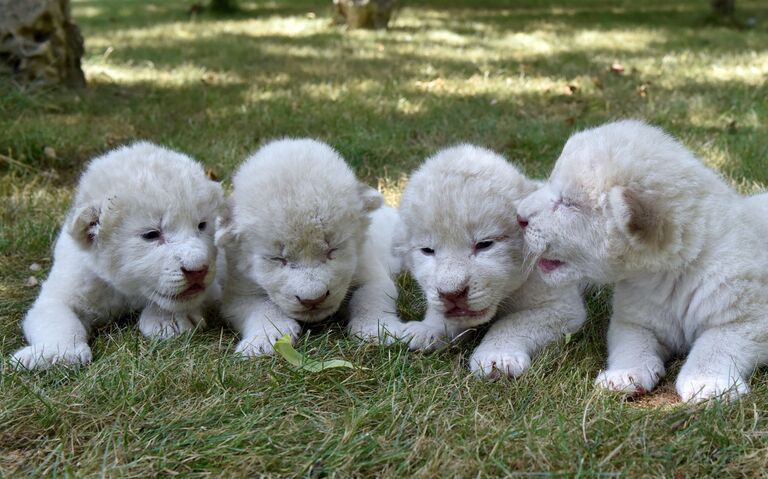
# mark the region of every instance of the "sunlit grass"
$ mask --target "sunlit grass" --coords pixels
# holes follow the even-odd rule
[[[434,355],[411,354],[403,349],[356,345],[335,324],[304,337],[298,349],[313,357],[342,357],[370,369],[315,375],[294,372],[277,358],[242,363],[231,359],[235,336],[214,320],[210,330],[166,343],[147,342],[128,321],[99,331],[93,342],[95,361],[89,369],[33,374],[11,372],[4,358],[23,342],[18,324],[40,288],[27,285],[30,277],[42,282],[50,266],[51,246],[64,217],[78,173],[89,158],[138,137],[153,140],[194,155],[226,184],[240,161],[266,140],[286,136],[316,136],[339,149],[363,181],[379,189],[389,204],[397,205],[409,174],[425,157],[444,145],[467,141],[497,149],[533,177],[545,177],[570,132],[616,118],[641,117],[670,130],[743,193],[758,193],[768,187],[768,10],[760,0],[737,1],[740,16],[757,18],[756,28],[741,30],[709,23],[705,1],[520,0],[515,2],[414,0],[403,4],[388,31],[348,31],[329,22],[330,2],[240,0],[244,12],[222,18],[204,14],[189,17],[187,0],[73,0],[73,13],[86,38],[85,70],[90,86],[84,91],[25,92],[0,79],[0,353],[0,476],[212,476],[457,477],[526,474],[647,477],[758,476],[765,471],[768,393],[763,370],[752,379],[753,394],[736,404],[694,409],[678,403],[672,385],[679,363],[670,364],[670,377],[655,394],[630,404],[594,392],[591,381],[605,359],[604,340],[609,292],[590,294],[590,320],[583,332],[548,349],[521,380],[487,383],[469,378],[465,364],[474,340]],[[399,312],[404,318],[420,318],[425,303],[412,278],[402,276]]]

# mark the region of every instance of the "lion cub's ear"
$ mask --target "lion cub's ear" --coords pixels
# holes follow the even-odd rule
[[[97,240],[101,224],[100,218],[101,214],[101,210],[99,206],[95,204],[91,204],[86,206],[78,208],[74,213],[73,218],[69,226],[69,233],[82,248],[90,248]]]
[[[225,200],[220,210],[219,216],[216,219],[216,231],[214,237],[214,242],[217,247],[222,247],[231,242],[236,236],[235,227],[233,217],[233,208],[231,203],[229,200]]]
[[[652,197],[637,192],[629,188],[621,187],[613,187],[609,194],[609,201],[614,219],[621,230],[630,238],[648,246],[661,247],[664,242],[664,232],[665,228],[663,214]]]
[[[358,193],[361,199],[364,213],[369,213],[380,208],[383,204],[383,197],[377,190],[367,185],[360,183],[358,186]]]

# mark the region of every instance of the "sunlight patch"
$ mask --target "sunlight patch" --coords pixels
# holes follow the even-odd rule
[[[225,85],[242,84],[243,80],[236,74],[229,72],[212,72],[196,65],[184,64],[171,68],[160,68],[149,62],[138,65],[121,65],[86,62],[83,66],[88,82],[99,83],[113,83],[127,85],[150,83],[165,86],[177,86],[193,84]]]

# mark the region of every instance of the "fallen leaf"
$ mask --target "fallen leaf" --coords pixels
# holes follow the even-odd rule
[[[610,67],[610,71],[613,73],[618,74],[620,75],[624,73],[625,69],[623,65],[618,62],[613,62]]]
[[[309,358],[298,352],[293,346],[289,335],[285,334],[273,345],[276,352],[292,365],[298,368],[313,372],[318,372],[327,369],[345,367],[343,368],[359,369],[354,365],[347,361],[337,359],[325,361],[320,361]]]
[[[214,170],[210,168],[206,170],[206,175],[210,180],[215,181],[219,181],[219,176]]]
[[[52,159],[56,159],[56,153],[55,149],[49,146],[46,146],[43,151],[44,154],[47,158]]]
[[[649,85],[644,83],[640,85],[637,89],[638,95],[644,98],[648,95],[648,87]]]
[[[34,287],[38,285],[38,280],[34,276],[29,276],[25,282],[25,285],[28,287]]]
[[[35,272],[37,272],[41,270],[42,268],[40,264],[36,263],[32,263],[29,267],[29,270]]]

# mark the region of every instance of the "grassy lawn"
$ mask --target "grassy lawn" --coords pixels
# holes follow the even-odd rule
[[[100,331],[93,340],[94,364],[84,369],[30,373],[11,370],[6,357],[24,342],[18,324],[39,290],[28,278],[44,279],[51,263],[51,247],[83,164],[91,157],[134,138],[147,138],[193,154],[227,184],[237,164],[263,141],[280,136],[315,136],[339,148],[363,180],[380,188],[394,205],[410,170],[437,148],[459,141],[479,142],[501,152],[534,177],[546,176],[567,136],[574,130],[621,117],[641,117],[670,130],[746,194],[768,186],[768,6],[763,0],[738,0],[739,15],[758,19],[755,28],[743,30],[714,24],[707,19],[708,0],[629,0],[404,1],[389,32],[348,32],[329,24],[330,0],[241,1],[244,12],[225,17],[187,16],[190,0],[73,0],[73,13],[86,38],[85,70],[90,86],[82,92],[22,92],[0,79],[0,476],[223,476],[450,477],[532,475],[655,477],[760,476],[768,469],[768,376],[761,370],[751,379],[752,393],[736,404],[693,407],[679,404],[672,387],[680,362],[671,364],[669,376],[654,394],[631,403],[593,390],[592,381],[604,361],[609,290],[590,293],[590,320],[582,332],[547,349],[522,379],[487,382],[469,377],[466,361],[477,338],[437,354],[410,354],[401,347],[385,348],[351,342],[336,323],[305,334],[297,348],[315,358],[341,357],[368,369],[304,373],[275,358],[243,362],[233,359],[234,334],[220,325],[163,343],[144,340],[130,319]],[[400,312],[405,319],[418,319],[424,305],[412,280],[402,277]],[[624,66],[623,75],[609,71],[614,62]]]

